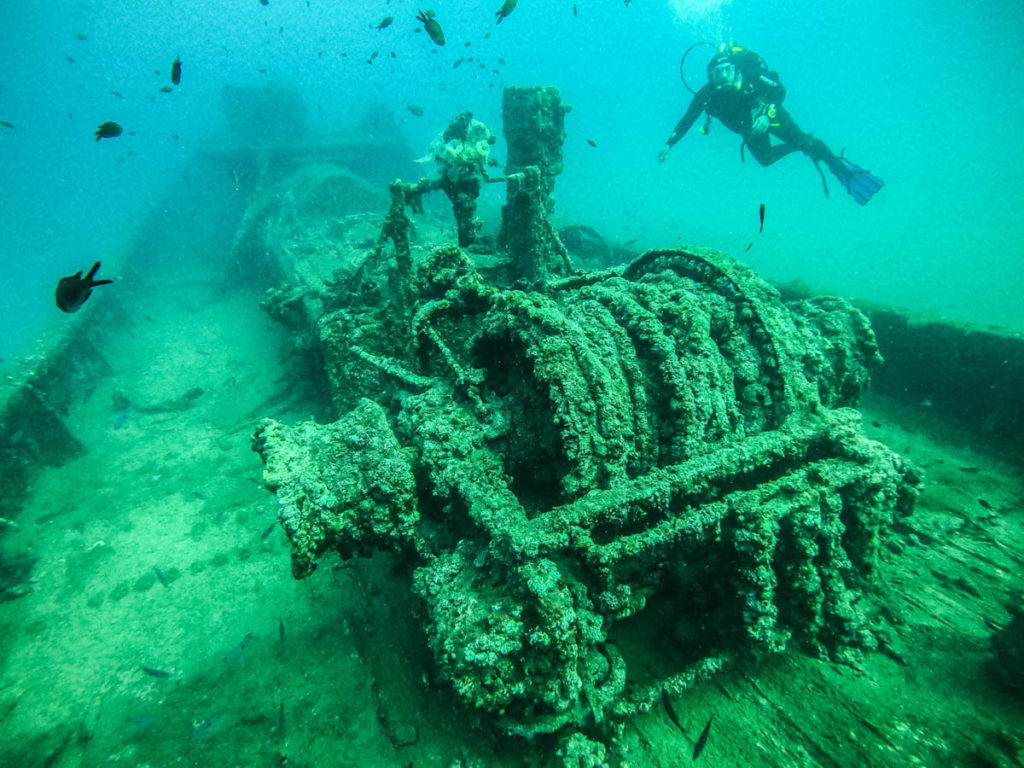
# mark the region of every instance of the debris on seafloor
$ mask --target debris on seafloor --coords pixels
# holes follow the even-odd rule
[[[504,178],[486,176],[493,134],[468,112],[457,117],[432,150],[439,177],[390,185],[391,204],[375,242],[352,269],[332,280],[272,292],[267,308],[297,328],[305,322],[322,361],[338,418],[331,424],[264,421],[253,438],[292,547],[292,573],[304,578],[328,550],[347,558],[387,549],[407,564],[434,663],[465,705],[477,709],[497,730],[529,739],[554,734],[555,754],[567,765],[602,763],[629,718],[717,673],[734,659],[778,652],[792,643],[841,661],[877,645],[867,593],[881,539],[893,520],[910,513],[920,483],[913,466],[864,434],[854,406],[880,356],[867,318],[843,299],[818,297],[785,304],[775,289],[722,253],[697,248],[650,250],[624,267],[576,271],[551,221],[567,108],[554,88],[508,88],[502,101],[509,157]],[[423,196],[442,189],[452,202],[459,242],[413,248],[410,210],[421,213]],[[496,241],[480,237],[475,203],[484,183],[504,181],[508,189]],[[661,675],[635,674],[637,648],[669,638],[679,652]],[[708,740],[706,726],[693,757]]]

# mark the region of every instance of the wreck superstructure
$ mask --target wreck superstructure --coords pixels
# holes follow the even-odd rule
[[[411,587],[423,605],[423,627],[437,666],[465,704],[482,711],[499,729],[527,737],[558,733],[567,764],[599,764],[608,741],[627,717],[719,670],[733,658],[779,651],[792,642],[840,660],[877,644],[865,594],[885,529],[912,508],[919,478],[900,456],[864,436],[854,406],[880,356],[866,316],[841,298],[819,298],[784,304],[777,291],[727,255],[694,248],[649,251],[623,268],[577,271],[549,219],[566,110],[555,89],[506,89],[504,108],[509,162],[502,228],[495,242],[478,241],[475,197],[488,179],[490,133],[468,113],[458,117],[435,148],[439,178],[391,185],[391,206],[364,257],[329,281],[295,284],[268,297],[268,308],[304,330],[322,358],[338,419],[331,424],[264,422],[254,438],[292,546],[293,573],[304,577],[327,550],[349,557],[387,549],[411,566]],[[409,235],[423,195],[439,189],[452,200],[459,242],[414,249]],[[674,659],[659,676],[635,669],[629,648],[667,638]]]

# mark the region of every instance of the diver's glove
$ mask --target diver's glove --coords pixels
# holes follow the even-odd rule
[[[750,133],[753,135],[760,135],[768,131],[771,124],[771,118],[774,112],[774,105],[768,105],[762,104],[758,111],[753,117]]]

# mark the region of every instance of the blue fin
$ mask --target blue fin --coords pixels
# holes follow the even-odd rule
[[[884,185],[883,180],[861,167],[841,157],[841,161],[846,172],[840,176],[836,174],[846,190],[859,205],[865,205]]]

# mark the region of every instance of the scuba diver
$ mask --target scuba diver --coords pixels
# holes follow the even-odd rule
[[[821,175],[826,197],[829,189],[818,162],[823,162],[858,204],[865,205],[884,183],[881,179],[833,152],[820,140],[800,129],[782,104],[786,92],[777,73],[769,70],[760,55],[729,42],[722,45],[707,67],[708,82],[695,92],[682,80],[694,96],[686,112],[659,153],[658,160],[663,163],[669,151],[689,130],[703,111],[707,114],[701,133],[707,133],[712,117],[718,118],[725,126],[742,137],[741,161],[745,145],[761,165],[768,166],[797,149],[810,157]],[[681,63],[681,72],[687,56],[694,48],[708,43],[698,43],[686,50]],[[782,142],[774,144],[770,139],[774,134]]]

